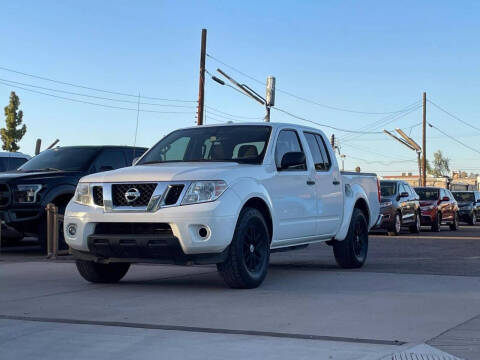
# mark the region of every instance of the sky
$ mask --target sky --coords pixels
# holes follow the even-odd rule
[[[280,112],[277,108],[323,125],[313,125],[320,128],[329,136],[334,132],[345,157],[345,170],[360,166],[362,170],[391,175],[406,172],[417,173],[416,153],[382,133],[354,134],[332,129],[327,126],[354,131],[378,132],[401,128],[420,144],[422,115],[421,104],[422,92],[426,91],[428,100],[462,120],[456,120],[427,101],[427,121],[473,149],[467,148],[433,128],[427,128],[427,158],[433,160],[433,152],[440,150],[450,159],[452,170],[480,172],[480,122],[478,116],[480,88],[480,2],[475,1],[207,1],[19,1],[3,2],[0,26],[0,105],[5,106],[12,90],[19,95],[28,132],[20,142],[20,151],[33,154],[36,138],[42,138],[44,148],[58,138],[61,145],[116,144],[151,146],[170,131],[195,124],[198,87],[201,28],[208,29],[206,69],[213,74],[218,67],[263,95],[266,89],[261,83],[270,75],[276,76],[277,90],[275,107],[272,111],[272,121],[312,124]],[[266,111],[262,106],[229,87],[220,85],[207,78],[205,91],[206,123],[261,119]],[[141,102],[136,136],[138,95]],[[37,77],[60,81],[51,82]]]

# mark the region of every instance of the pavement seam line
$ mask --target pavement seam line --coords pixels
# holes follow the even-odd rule
[[[31,317],[27,316],[7,315],[0,315],[0,320],[12,320],[38,322],[66,324],[79,325],[85,325],[118,327],[144,329],[171,331],[177,331],[203,333],[216,334],[256,336],[280,338],[284,338],[308,340],[312,340],[366,344],[382,345],[401,346],[407,343],[403,341],[354,338],[318,335],[294,333],[273,332],[253,330],[242,330],[218,328],[198,327],[191,326],[169,325],[142,323],[135,323],[111,321],[102,321],[56,318]]]

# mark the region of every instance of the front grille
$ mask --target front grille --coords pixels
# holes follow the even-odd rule
[[[173,233],[169,224],[163,223],[98,223],[95,228],[95,235],[172,235]]]
[[[5,207],[3,206],[7,206],[10,202],[10,189],[8,185],[6,184],[0,184],[0,206]]]
[[[94,186],[93,189],[93,201],[95,205],[102,206],[104,205],[103,200],[103,187],[101,186]]]
[[[167,205],[172,205],[176,204],[182,191],[185,185],[181,184],[179,185],[171,185],[168,190],[168,192],[165,198],[164,204]]]
[[[119,206],[142,207],[147,206],[154,191],[157,185],[156,183],[139,183],[135,184],[112,184],[112,202],[113,206]],[[132,201],[128,201],[126,195],[127,191],[134,192],[137,190],[139,194],[138,198]]]

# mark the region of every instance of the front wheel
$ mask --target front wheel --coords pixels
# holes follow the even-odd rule
[[[347,237],[342,241],[335,241],[333,247],[334,254],[337,264],[343,268],[359,268],[363,266],[366,260],[368,251],[368,227],[366,218],[363,212],[355,207],[352,217],[347,235]]]
[[[459,216],[457,212],[456,212],[454,216],[454,220],[453,221],[451,225],[450,223],[450,230],[457,230],[459,226]]]
[[[224,281],[229,287],[243,289],[258,287],[263,281],[266,276],[269,264],[270,248],[270,239],[267,225],[262,215],[257,209],[251,208],[245,208],[240,214],[226,260],[222,263],[217,264],[217,268]]]
[[[119,281],[125,276],[129,269],[130,265],[129,263],[115,263],[103,264],[97,263],[90,261],[76,260],[76,266],[81,276],[86,280],[93,283],[114,283]]]
[[[473,226],[476,225],[477,221],[477,217],[475,212],[473,212],[469,222],[469,224]]]
[[[421,222],[420,215],[421,214],[417,213],[415,215],[415,222],[414,224],[410,226],[410,232],[413,233],[419,233],[421,228]]]

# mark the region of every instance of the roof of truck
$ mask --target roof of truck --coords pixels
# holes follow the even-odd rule
[[[30,155],[19,152],[0,152],[0,157],[2,158],[6,157],[15,158],[21,158],[30,159],[31,157]]]
[[[204,123],[203,127],[208,127],[231,126],[271,126],[272,128],[281,127],[292,127],[299,128],[307,130],[320,131],[318,130],[324,131],[319,127],[315,128],[308,126],[293,123],[273,122],[229,122],[227,123],[205,124]],[[191,126],[183,129],[191,129],[198,128],[198,126]]]

